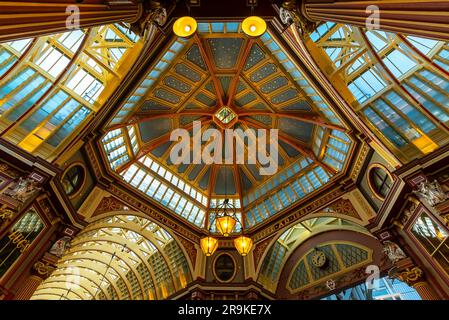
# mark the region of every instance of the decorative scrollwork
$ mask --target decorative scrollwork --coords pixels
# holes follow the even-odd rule
[[[408,268],[398,274],[398,279],[406,283],[407,283],[407,285],[411,286],[422,280],[424,273],[422,269],[416,266],[412,268]]]
[[[284,1],[280,9],[280,18],[283,23],[287,25],[295,24],[299,29],[302,36],[309,34],[314,31],[318,24],[307,19],[303,14],[296,1]]]
[[[15,212],[5,207],[1,207],[3,208],[0,208],[0,230],[9,222],[12,220],[15,214]]]
[[[39,276],[45,279],[46,278],[55,270],[55,267],[50,264],[49,262],[37,261],[33,266],[33,268],[37,273]]]
[[[150,1],[149,9],[145,9],[141,6],[141,13],[136,21],[130,24],[130,30],[142,37],[146,38],[148,34],[149,29],[153,26],[160,27],[166,23],[167,19],[167,13],[166,9],[162,7],[160,3],[156,1]],[[143,4],[140,5],[143,6]]]
[[[330,291],[334,290],[336,288],[336,284],[335,280],[331,279],[330,279],[326,281],[326,286],[329,290]]]
[[[14,214],[14,211],[11,210],[6,208],[0,208],[0,226],[2,222],[9,221],[11,220]]]
[[[416,194],[427,201],[432,207],[440,203],[445,201],[448,197],[437,180],[432,181],[434,182],[428,182],[427,180],[422,182],[418,185],[418,190],[413,191]]]

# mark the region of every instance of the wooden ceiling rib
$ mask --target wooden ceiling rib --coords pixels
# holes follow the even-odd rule
[[[321,150],[318,157],[313,150],[314,140],[318,139],[315,128],[321,127],[327,130],[348,131],[343,125],[334,124],[329,121],[277,58],[268,48],[262,39],[248,38],[241,33],[240,25],[237,32],[227,33],[226,28],[221,32],[212,31],[212,23],[208,28],[204,27],[185,43],[183,48],[169,60],[158,60],[169,64],[143,96],[139,107],[126,121],[112,126],[108,130],[123,128],[131,125],[136,127],[139,134],[139,149],[136,156],[116,170],[121,173],[146,155],[203,193],[207,200],[206,208],[210,211],[212,199],[223,198],[225,194],[216,194],[215,189],[221,170],[226,167],[232,171],[233,179],[232,194],[226,192],[226,196],[240,201],[244,216],[243,198],[271,178],[257,173],[263,166],[258,160],[255,165],[235,163],[237,148],[233,143],[232,155],[234,160],[231,165],[224,163],[203,164],[200,171],[197,164],[188,164],[177,166],[170,162],[169,151],[175,142],[170,145],[170,129],[162,130],[160,136],[147,141],[142,140],[142,136],[153,137],[157,134],[142,134],[141,130],[160,130],[147,123],[160,119],[168,122],[172,129],[180,128],[192,131],[194,121],[201,121],[201,131],[210,128],[218,128],[224,135],[225,129],[239,128],[243,130],[278,129],[279,147],[279,172],[304,158],[315,163],[314,167],[320,167],[331,176],[339,172],[322,160],[326,143],[319,142]],[[234,113],[230,122],[223,122],[217,115],[225,107]],[[249,157],[251,151],[245,143],[244,148],[244,158]],[[243,174],[245,174],[247,183],[243,186]],[[164,146],[157,154],[152,152]],[[164,108],[156,108],[160,103]],[[166,55],[161,51],[161,57]],[[207,142],[203,141],[202,148]]]

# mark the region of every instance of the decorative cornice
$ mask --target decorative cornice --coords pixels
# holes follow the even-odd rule
[[[362,143],[361,147],[356,157],[356,160],[352,169],[351,174],[351,178],[353,181],[357,181],[357,179],[365,161],[367,156],[368,155],[371,148],[370,147],[367,143]]]
[[[312,213],[344,194],[347,191],[340,189],[342,188],[337,188],[321,197],[313,202],[299,209],[294,211],[288,215],[281,219],[269,225],[260,231],[254,234],[253,237],[254,241],[258,242],[267,237],[273,234],[286,227],[295,223],[300,219],[307,215],[307,214]]]

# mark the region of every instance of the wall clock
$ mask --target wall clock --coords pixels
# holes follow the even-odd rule
[[[315,267],[320,268],[324,267],[326,265],[327,259],[324,252],[319,250],[317,250],[312,254],[311,259],[312,263]]]

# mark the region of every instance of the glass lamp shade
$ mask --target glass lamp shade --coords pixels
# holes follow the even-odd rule
[[[210,256],[215,252],[218,247],[218,240],[212,237],[208,236],[209,237],[202,238],[200,241],[201,248],[203,252],[206,256]]]
[[[223,215],[225,216],[220,216],[216,218],[215,223],[216,228],[221,234],[222,235],[226,237],[230,235],[233,231],[237,221],[234,217],[227,215]]]
[[[257,16],[250,16],[243,20],[242,25],[242,29],[245,34],[251,37],[258,37],[265,33],[267,26],[266,22],[261,18]]]
[[[187,16],[186,16],[178,19],[177,19],[173,25],[173,31],[178,37],[187,38],[191,36],[196,32],[197,28],[197,23],[195,19],[191,17]]]
[[[246,256],[249,252],[251,249],[253,244],[253,240],[250,238],[243,235],[241,235],[234,240],[234,244],[237,250],[241,256]]]

